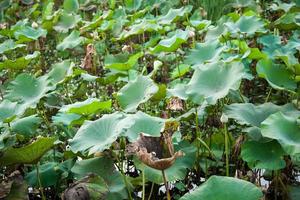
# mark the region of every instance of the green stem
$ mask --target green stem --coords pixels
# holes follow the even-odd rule
[[[224,125],[224,135],[225,145],[225,149],[226,165],[226,176],[229,176],[229,142],[227,128],[226,122]]]
[[[143,168],[142,173],[142,185],[143,183],[142,188],[142,200],[145,200],[145,173]]]
[[[152,192],[153,194],[154,183],[152,181],[152,183],[149,196],[148,199],[149,200],[151,200]]]
[[[167,196],[167,200],[171,200],[171,198],[168,186],[167,180],[165,175],[165,171],[163,169],[162,171],[163,179],[166,190]]]
[[[43,190],[43,188],[41,182],[39,170],[39,161],[36,165],[37,176],[39,187],[40,193],[41,191],[42,200],[46,200]]]
[[[272,91],[272,87],[271,87],[265,100],[265,104],[266,103],[268,102]]]

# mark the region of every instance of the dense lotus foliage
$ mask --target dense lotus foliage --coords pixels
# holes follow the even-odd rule
[[[300,110],[299,97],[300,65],[300,0],[292,0],[91,0],[1,0],[0,8],[0,199],[16,200],[35,199],[63,199],[67,200],[88,199],[100,199],[117,200],[125,199],[224,200],[300,200],[300,194]]]

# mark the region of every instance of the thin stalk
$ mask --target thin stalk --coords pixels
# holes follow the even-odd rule
[[[224,135],[225,145],[225,149],[226,165],[226,176],[229,176],[229,140],[228,136],[227,127],[226,123],[224,123]]]
[[[245,99],[243,98],[243,94],[242,96],[240,89],[239,92],[239,94],[243,103],[245,103]]]
[[[42,200],[46,200],[46,198],[44,194],[43,189],[41,182],[39,170],[39,164],[40,163],[36,164],[37,177],[39,186],[39,191],[41,192]]]
[[[166,190],[167,196],[167,200],[171,200],[171,198],[168,186],[167,180],[165,175],[165,171],[163,169],[162,172],[164,183]]]
[[[265,100],[265,104],[266,103],[268,102],[272,91],[272,87],[271,87]]]
[[[123,169],[123,162],[121,162],[119,158],[118,159],[118,155],[117,157],[116,155],[117,161],[119,164],[120,165],[119,168],[120,171],[124,180],[125,185],[128,193],[129,199],[129,200],[133,200],[131,194],[127,180],[126,176]]]
[[[148,199],[149,200],[151,200],[151,198],[153,191],[154,187],[154,183],[152,181],[152,183],[149,196]]]
[[[143,168],[142,173],[142,185],[143,183],[142,188],[142,200],[145,200],[145,173]]]

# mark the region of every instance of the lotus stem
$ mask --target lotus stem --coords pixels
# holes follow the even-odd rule
[[[145,169],[143,169],[142,172],[142,185],[143,183],[142,188],[142,200],[145,200]]]
[[[271,87],[265,100],[265,104],[266,103],[268,102],[272,91],[272,87]]]
[[[226,165],[226,176],[229,176],[229,139],[228,141],[229,137],[228,139],[227,126],[225,122],[224,125],[224,135],[225,145],[225,149]]]
[[[152,181],[152,183],[149,196],[148,199],[149,200],[151,200],[152,192],[153,194],[154,183]]]
[[[165,188],[166,188],[167,200],[171,200],[171,198],[169,190],[167,181],[166,177],[165,172],[163,169],[162,172]]]
[[[36,164],[37,177],[39,186],[39,191],[41,192],[42,200],[46,200],[46,198],[43,191],[43,187],[41,183],[40,175],[39,170],[39,161],[38,164]]]

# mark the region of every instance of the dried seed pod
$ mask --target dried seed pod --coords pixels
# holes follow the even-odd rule
[[[178,111],[183,110],[183,104],[182,100],[177,97],[172,97],[169,101],[167,107],[167,109],[175,111]]]

